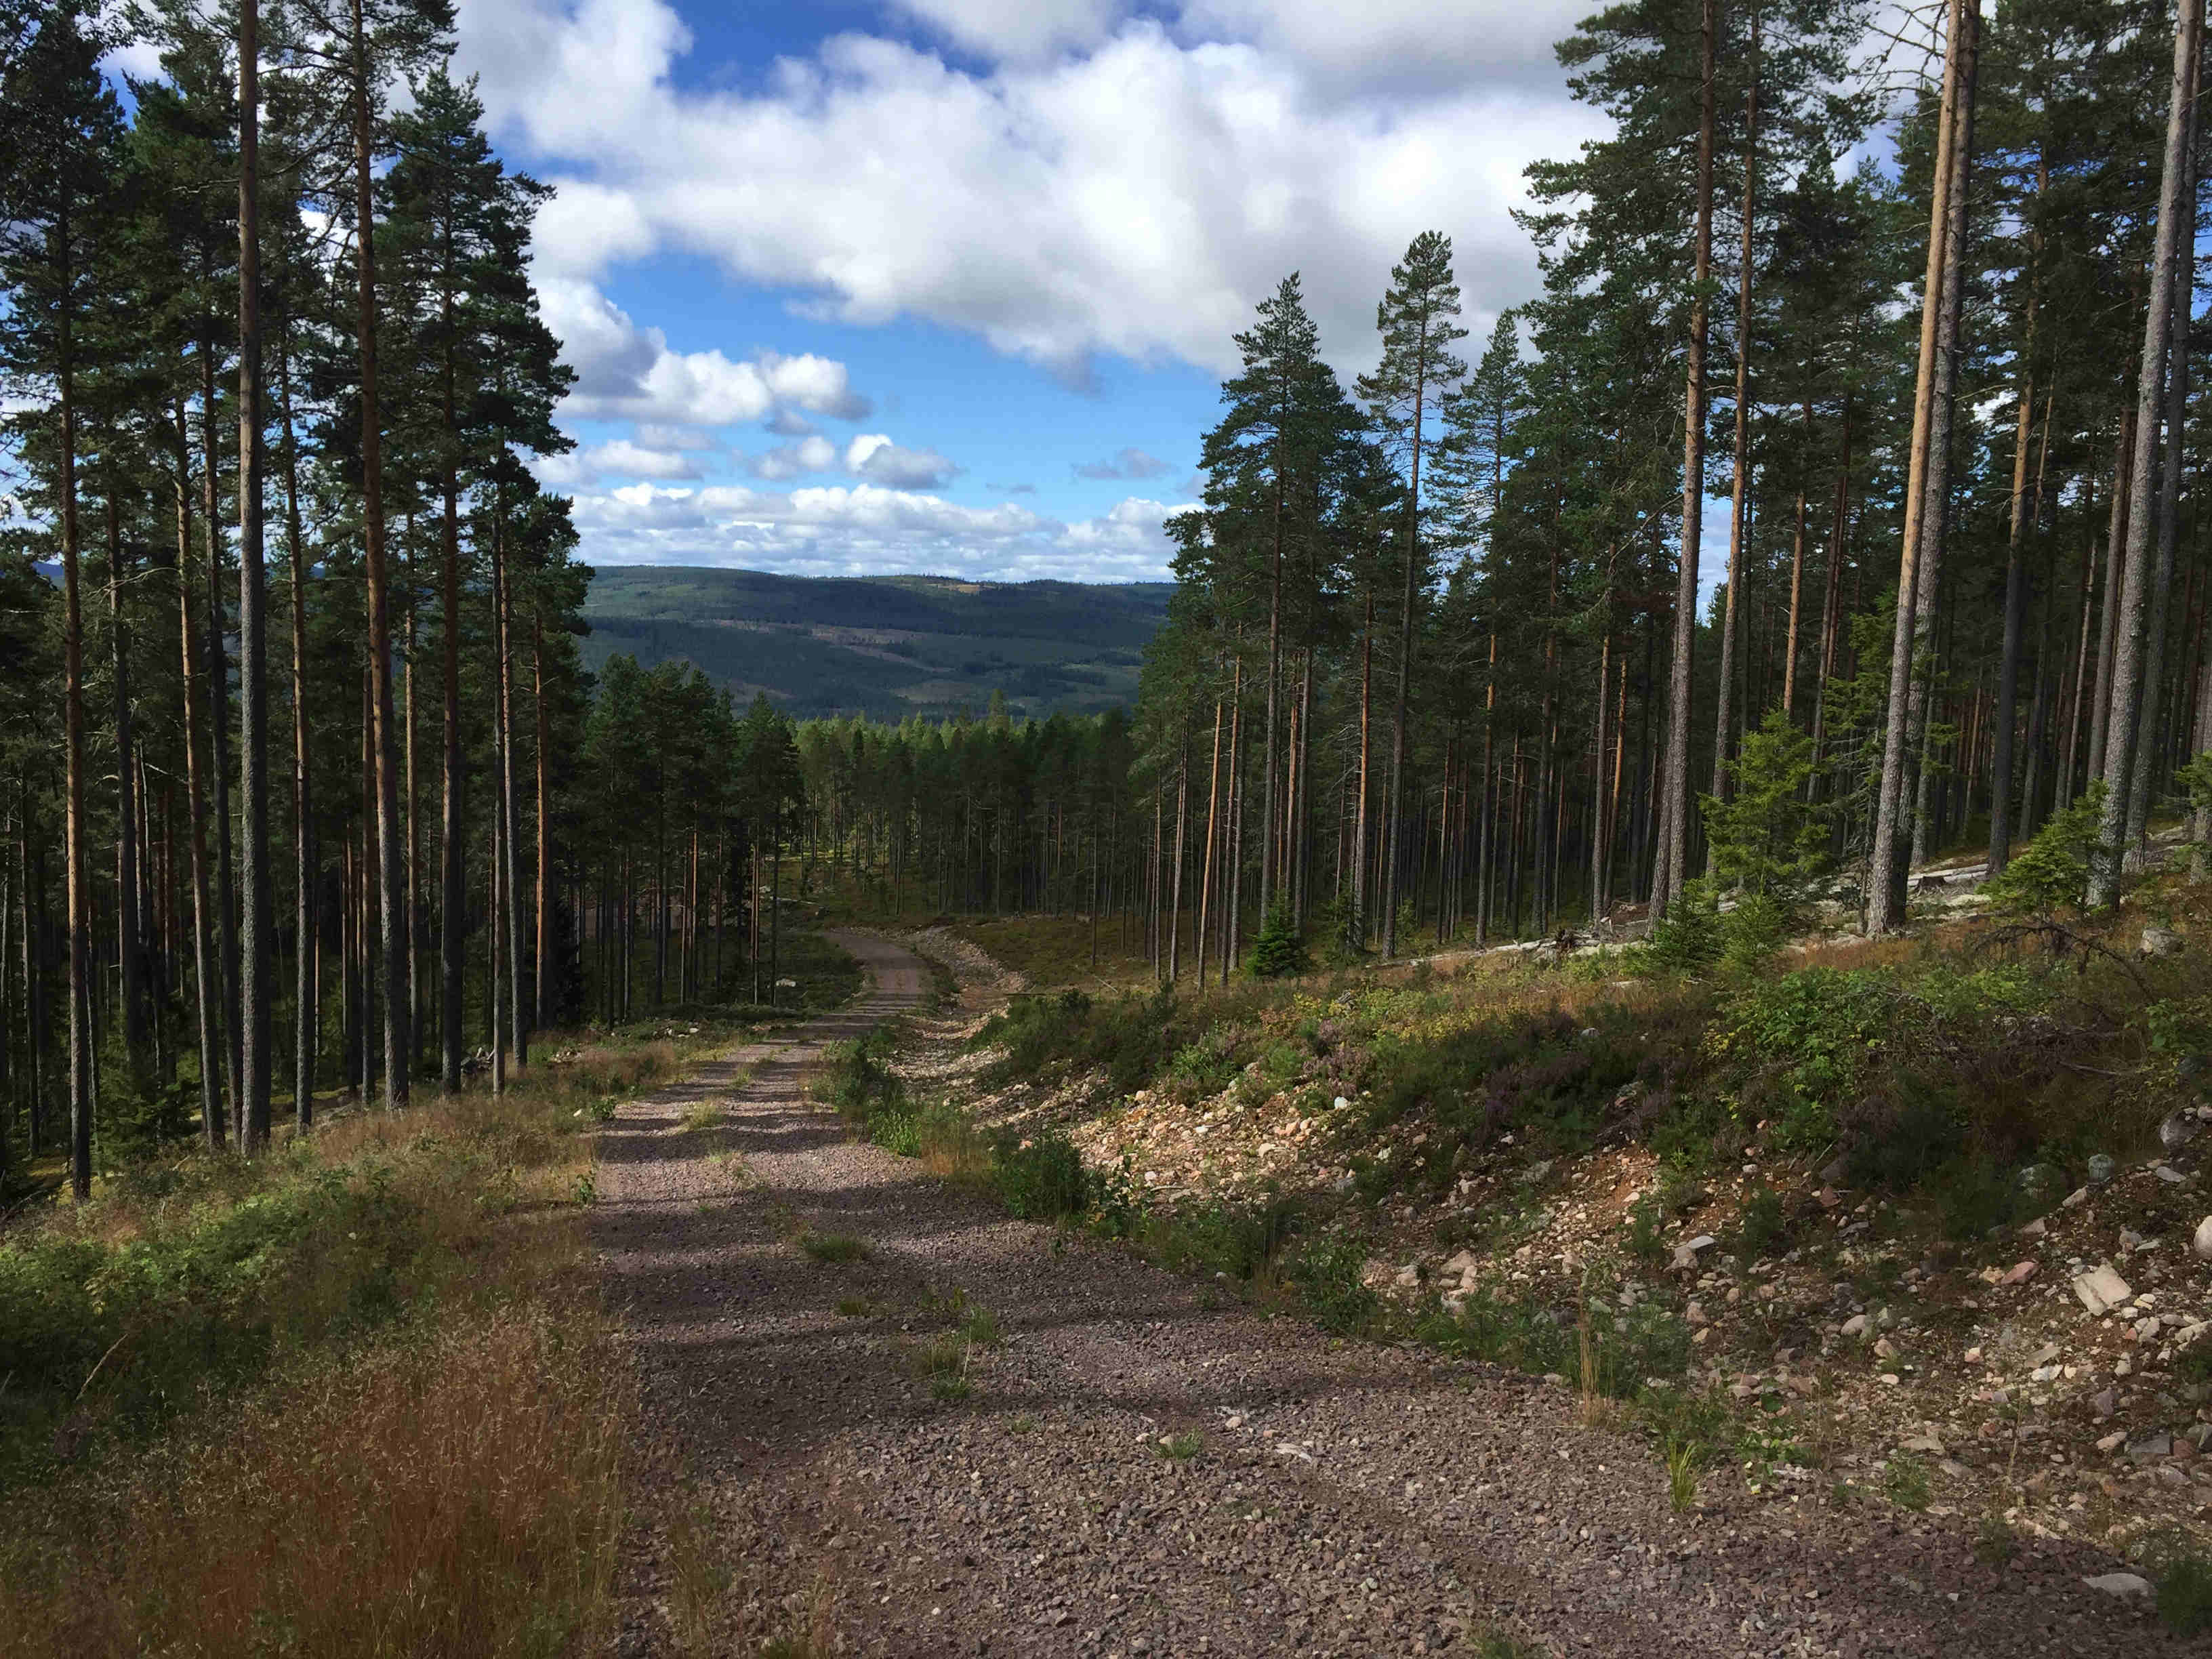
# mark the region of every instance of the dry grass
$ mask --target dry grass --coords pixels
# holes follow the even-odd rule
[[[177,1434],[131,1465],[21,1500],[3,1519],[11,1539],[0,1578],[0,1627],[21,1659],[94,1653],[553,1654],[592,1645],[607,1621],[620,1524],[626,1376],[594,1315],[518,1308],[475,1324],[304,1366],[204,1434]]]
[[[672,1075],[681,1057],[674,1042],[616,1041],[535,1066],[505,1091],[426,1097],[404,1115],[357,1108],[252,1165],[192,1155],[104,1182],[90,1202],[25,1218],[0,1247],[0,1282],[30,1328],[101,1356],[98,1366],[49,1367],[46,1398],[27,1395],[24,1372],[0,1426],[18,1488],[0,1502],[0,1642],[11,1659],[88,1653],[547,1655],[596,1649],[607,1635],[623,1510],[630,1376],[600,1310],[584,1230],[596,1155],[587,1130],[612,1097]],[[106,1288],[125,1263],[179,1264],[129,1279],[136,1300],[119,1312]]]

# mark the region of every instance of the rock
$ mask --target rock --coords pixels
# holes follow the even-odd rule
[[[1999,1281],[2001,1285],[2009,1286],[2021,1285],[2035,1276],[2039,1269],[2039,1263],[2033,1260],[2025,1260],[2019,1262],[2002,1274]]]
[[[2183,1184],[2187,1179],[2187,1176],[2168,1164],[2161,1164],[2156,1166],[2154,1173],[2159,1180],[2168,1184]]]
[[[1844,1322],[1841,1328],[1842,1335],[1851,1338],[1862,1338],[1866,1334],[1869,1325],[1868,1316],[1860,1313]]]
[[[2200,1453],[2205,1450],[2212,1444],[2212,1424],[2200,1422],[2192,1425],[2184,1431],[2183,1438]]]
[[[2172,1437],[2166,1431],[2160,1430],[2152,1431],[2128,1443],[2126,1448],[2127,1455],[2140,1461],[2160,1459],[2171,1455],[2173,1443]]]
[[[1874,1347],[1874,1352],[1878,1358],[1893,1358],[1898,1351],[1887,1337],[1877,1339]]]
[[[2071,1283],[2076,1296],[2093,1316],[2100,1316],[2131,1298],[2133,1292],[2126,1282],[2108,1265],[2101,1265],[2096,1268],[2074,1277]]]
[[[1968,1365],[1978,1364],[1983,1361],[1984,1351],[1979,1346],[1968,1348],[1962,1356],[1962,1363]]]
[[[2101,1437],[2095,1443],[2098,1450],[2102,1453],[2109,1454],[2117,1450],[2124,1444],[2126,1437],[2124,1431],[2116,1431]]]
[[[2030,1363],[2037,1366],[2045,1365],[2057,1359],[2061,1352],[2060,1347],[2055,1343],[2046,1345],[2037,1352]]]
[[[1815,1194],[1816,1201],[1825,1209],[1832,1210],[1838,1206],[1842,1200],[1832,1187],[1823,1185]]]
[[[2082,1582],[2088,1587],[2114,1597],[2127,1598],[2149,1595],[2151,1584],[2139,1575],[2127,1572],[2113,1572],[2093,1577],[2085,1577]]]
[[[2088,1188],[2085,1186],[2068,1194],[2062,1201],[2062,1207],[2068,1209],[2078,1207],[2086,1201],[2088,1195]]]
[[[1698,1266],[1700,1253],[1714,1246],[1718,1242],[1711,1235],[1700,1235],[1675,1246],[1673,1255],[1673,1267],[1678,1270],[1692,1270]]]
[[[1463,1275],[1476,1263],[1476,1258],[1472,1252],[1462,1249],[1446,1261],[1442,1270],[1444,1274],[1451,1276]]]
[[[2203,1127],[2191,1113],[2186,1110],[2177,1110],[2167,1116],[2161,1123],[2159,1133],[2161,1146],[2169,1153],[2179,1151],[2197,1135]]]
[[[2130,1229],[2123,1228],[2119,1235],[2119,1249],[2124,1252],[2130,1252],[2139,1249],[2143,1241],[2142,1235]]]
[[[2134,1340],[2139,1344],[2147,1343],[2157,1336],[2160,1328],[2160,1322],[2155,1316],[2148,1316],[2137,1322],[2133,1328]]]
[[[2092,1398],[2090,1403],[2093,1413],[2100,1420],[2111,1418],[2117,1411],[2117,1399],[2116,1391],[2108,1388]]]
[[[2199,1259],[2212,1260],[2212,1215],[2209,1215],[2201,1221],[2193,1236],[2191,1245],[2192,1251]]]
[[[1848,1158],[1839,1157],[1819,1170],[1820,1176],[1824,1185],[1835,1188],[1846,1184],[1849,1173]]]
[[[2091,1184],[2100,1186],[2111,1182],[2117,1172],[2117,1164],[2110,1154],[2098,1153],[2091,1157],[2087,1163],[2087,1174]]]
[[[1694,1330],[1706,1326],[1711,1322],[1701,1304],[1692,1299],[1686,1306],[1683,1317],[1686,1324]]]
[[[2045,1219],[2039,1217],[2025,1224],[2018,1229],[2019,1235],[2027,1237],[2039,1238],[2045,1237],[2047,1231],[2047,1224]]]
[[[1407,1264],[1398,1270],[1393,1280],[1394,1287],[1401,1289],[1413,1288],[1418,1285],[1420,1277],[1418,1264]]]
[[[2183,948],[2182,938],[2173,929],[2154,924],[2145,927],[2141,939],[2140,953],[2147,957],[2166,957],[2179,953]]]
[[[1902,1442],[1899,1449],[1904,1451],[1919,1453],[1942,1457],[1947,1455],[1946,1449],[1940,1438],[1929,1435],[1907,1439]]]

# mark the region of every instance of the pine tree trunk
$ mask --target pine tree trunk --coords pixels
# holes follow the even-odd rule
[[[2099,647],[2094,694],[2089,708],[2089,744],[2084,786],[2104,774],[2110,726],[2111,694],[2116,653],[2130,496],[2130,481],[2138,434],[2136,407],[2131,404],[2124,413],[2116,461],[2100,593]]]
[[[2189,70],[2186,126],[2178,157],[2183,177],[2174,201],[2189,232],[2185,240],[2177,228],[2173,269],[2170,276],[2164,450],[2159,489],[2156,528],[2157,544],[2142,651],[2142,707],[2129,781],[2123,847],[2126,859],[2137,861],[2148,852],[2148,822],[2151,782],[2162,763],[2155,747],[2161,701],[2177,544],[2188,392],[2190,319],[2193,295],[2196,192],[2195,147],[2197,122],[2199,58],[2191,57]],[[2203,0],[2195,0],[2199,46],[2203,33]]]
[[[178,548],[176,571],[180,649],[181,696],[190,830],[195,956],[194,967],[204,1132],[208,1151],[219,1152],[225,1143],[224,1096],[225,1054],[220,1035],[221,971],[215,945],[206,827],[206,784],[200,734],[200,653],[188,571],[192,528],[180,405],[177,483]]]
[[[1687,876],[1689,738],[1705,472],[1705,381],[1712,235],[1717,0],[1702,0],[1700,10],[1700,113],[1698,142],[1692,279],[1694,289],[1686,361],[1682,513],[1662,818],[1662,830],[1650,910],[1655,919],[1664,914]]]
[[[1996,720],[1987,873],[1991,878],[2001,873],[2008,858],[2013,826],[2011,781],[2014,770],[2014,734],[2017,721],[2017,698],[2026,599],[2025,536],[2033,515],[2025,509],[2028,487],[2028,451],[2032,434],[2040,232],[2033,234],[2015,436],[2001,661]],[[2039,156],[2035,203],[2039,209],[2048,184],[2047,162]]]
[[[1899,854],[1906,804],[1911,690],[1915,680],[1916,651],[1923,635],[1917,599],[1927,580],[1922,572],[1928,532],[1926,507],[1932,493],[1940,505],[1945,492],[1930,490],[1929,475],[1942,466],[1933,441],[1940,405],[1948,405],[1942,360],[1948,357],[1942,329],[1954,259],[1952,194],[1962,179],[1960,131],[1964,106],[1971,101],[1972,13],[1963,0],[1948,0],[1946,58],[1932,184],[1929,240],[1913,423],[1906,483],[1905,536],[1900,563],[1881,773],[1869,862],[1867,933],[1870,938],[1886,934],[1903,920],[1905,872]]]
[[[2107,791],[2101,809],[2098,848],[2093,853],[2087,896],[2091,905],[2108,908],[2118,903],[2137,746],[2150,736],[2144,727],[2146,650],[2145,613],[2154,575],[2149,565],[2154,522],[2154,463],[2169,341],[2186,339],[2174,330],[2175,286],[2185,258],[2193,276],[2195,221],[2189,153],[2202,45],[2203,0],[2179,0],[2161,194],[2135,410],[2136,441],[2128,477],[2129,520],[2119,585],[2118,625],[2103,774]],[[2185,370],[2177,360],[2173,379],[2185,388]],[[2181,232],[2185,216],[2191,228],[2185,256]]]
[[[122,1018],[126,1061],[134,1088],[145,1087],[154,1076],[149,1027],[146,928],[141,905],[141,844],[137,818],[130,674],[131,657],[128,622],[124,597],[126,562],[120,530],[117,486],[112,476],[106,493],[114,737],[118,763],[117,920]]]
[[[198,344],[201,374],[202,531],[207,568],[206,683],[210,714],[211,797],[220,1016],[232,1109],[230,1127],[234,1146],[244,1151],[246,1130],[240,998],[240,967],[230,788],[228,669],[225,647],[226,620],[221,597],[224,568],[223,539],[218,507],[218,453],[215,362],[212,340],[204,336]]]
[[[74,278],[70,251],[70,229],[64,220],[52,234],[63,295],[58,329],[58,516],[63,568],[65,775],[65,862],[68,917],[70,1150],[70,1171],[72,1195],[82,1203],[90,1194],[94,1117],[90,982],[92,904],[86,849],[87,818],[82,628],[76,472],[76,450],[74,338],[70,291]]]
[[[361,466],[375,775],[375,814],[378,848],[377,887],[382,951],[386,1107],[394,1110],[407,1105],[410,1095],[405,964],[402,954],[404,917],[398,817],[398,774],[378,380],[376,274],[374,246],[375,209],[370,70],[363,22],[363,0],[352,0],[354,151],[359,388],[362,413]]]
[[[550,873],[552,869],[550,809],[550,721],[544,670],[544,633],[542,616],[532,617],[532,691],[535,726],[536,850],[537,870],[534,963],[535,1026],[548,1029],[554,1017],[549,988],[555,966],[552,960]],[[726,860],[717,860],[714,982],[718,990],[720,978],[721,916],[720,883]]]
[[[292,701],[295,823],[295,1121],[299,1131],[312,1127],[319,1036],[319,1005],[314,964],[319,947],[316,933],[319,861],[313,805],[309,715],[307,707],[307,556],[299,505],[297,451],[291,392],[289,320],[280,335],[279,375],[283,410],[287,550],[289,568],[292,646]]]
[[[1749,359],[1752,340],[1752,310],[1756,193],[1761,14],[1755,5],[1753,12],[1745,114],[1744,181],[1741,215],[1732,467],[1730,542],[1723,617],[1712,793],[1717,800],[1729,797],[1729,761],[1734,733],[1738,620],[1747,539],[1749,458]],[[1711,874],[1714,850],[1709,842],[1706,852],[1706,873]]]
[[[240,992],[241,1012],[240,1121],[242,1148],[250,1154],[265,1146],[271,1127],[272,1006],[276,993],[275,912],[269,859],[266,586],[264,523],[263,361],[258,216],[258,0],[238,0],[239,170],[239,384],[240,664],[242,726],[240,779],[244,846],[240,873]]]
[[[527,1066],[527,1033],[523,1014],[520,967],[523,960],[517,847],[519,820],[514,750],[512,614],[511,585],[506,566],[504,492],[495,492],[492,544],[495,614],[494,621],[498,725],[500,840],[504,866],[501,873],[501,889],[506,906],[507,984],[507,1013],[517,1073]],[[665,943],[665,900],[663,903]]]

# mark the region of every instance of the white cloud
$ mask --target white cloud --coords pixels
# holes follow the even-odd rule
[[[1242,0],[1208,0],[1173,27],[1069,0],[1034,24],[1054,40],[1113,25],[1087,48],[1036,58],[1007,52],[973,71],[896,40],[843,34],[738,88],[678,86],[671,71],[689,36],[664,0],[462,0],[460,37],[498,131],[623,199],[560,235],[562,269],[579,276],[636,248],[641,224],[656,250],[703,254],[742,280],[797,292],[802,312],[862,325],[911,315],[959,329],[1072,378],[1099,351],[1223,368],[1254,305],[1290,270],[1301,270],[1332,357],[1354,369],[1372,357],[1373,302],[1412,235],[1434,227],[1454,235],[1474,328],[1533,289],[1534,259],[1507,211],[1523,200],[1522,169],[1534,155],[1565,154],[1599,125],[1530,55],[1571,19],[1552,1],[1471,3],[1449,20],[1425,19],[1412,0],[1383,0],[1345,12],[1313,0],[1262,13]],[[958,40],[1012,27],[990,0],[912,0]],[[1456,63],[1522,67],[1407,86],[1406,58],[1425,51]],[[1353,72],[1369,51],[1385,57],[1371,84]]]
[[[1115,479],[1147,479],[1160,476],[1170,470],[1169,465],[1138,448],[1126,447],[1107,460],[1075,464],[1073,468],[1073,475],[1079,478],[1096,480]]]
[[[957,46],[990,60],[1027,59],[1068,46],[1089,46],[1100,40],[1127,9],[1121,0],[892,0],[891,9],[915,19]]]
[[[896,444],[884,434],[857,435],[846,449],[845,465],[854,475],[896,489],[942,488],[959,470],[933,448],[915,450]]]
[[[689,455],[653,448],[629,440],[617,440],[594,447],[583,453],[584,463],[596,473],[665,480],[696,479],[701,476],[697,465]]]
[[[974,507],[919,492],[864,484],[798,489],[786,493],[736,486],[678,487],[640,483],[575,497],[574,520],[591,544],[592,561],[605,564],[700,564],[811,574],[885,574],[931,570],[988,580],[1080,574],[1098,579],[1164,579],[1172,550],[1160,526],[1176,508],[1132,498],[1099,518],[1066,524],[1012,504]]]
[[[757,476],[772,481],[781,481],[807,474],[828,471],[838,465],[839,456],[836,447],[818,434],[808,436],[797,443],[781,446],[747,461],[748,469]]]
[[[1530,0],[1439,7],[1431,0],[1193,0],[1182,9],[1178,32],[1188,38],[1243,40],[1292,61],[1319,78],[1354,86],[1411,82],[1463,82],[1476,73],[1492,81],[1516,76],[1557,85],[1554,45],[1597,8],[1592,0]]]
[[[845,364],[810,354],[790,356],[769,351],[750,359],[732,360],[719,349],[685,353],[672,349],[662,330],[641,326],[588,281],[571,276],[539,276],[542,312],[549,327],[562,340],[564,358],[577,372],[578,380],[562,405],[562,414],[576,418],[626,418],[665,425],[708,427],[775,418],[789,409],[856,419],[870,411],[870,402],[852,389]]]

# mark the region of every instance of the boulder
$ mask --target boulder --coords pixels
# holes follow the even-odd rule
[[[2087,1160],[2087,1174],[2091,1184],[2100,1186],[2107,1183],[2112,1180],[2117,1172],[2116,1160],[2109,1154],[2097,1153]]]
[[[2200,1223],[2194,1233],[2191,1246],[2193,1253],[2201,1260],[2212,1260],[2212,1215],[2208,1215]]]
[[[2039,1263],[2033,1260],[2025,1260],[2019,1262],[2002,1274],[1999,1281],[2000,1285],[2010,1286],[2024,1284],[2039,1272]]]
[[[2179,1151],[2197,1135],[2203,1127],[2193,1114],[2186,1110],[2178,1110],[2168,1115],[2161,1123],[2159,1133],[2161,1146],[2169,1153]]]
[[[2156,924],[2145,926],[2141,938],[2140,952],[2146,957],[2166,957],[2177,954],[2184,948],[2181,936],[2172,929]]]

